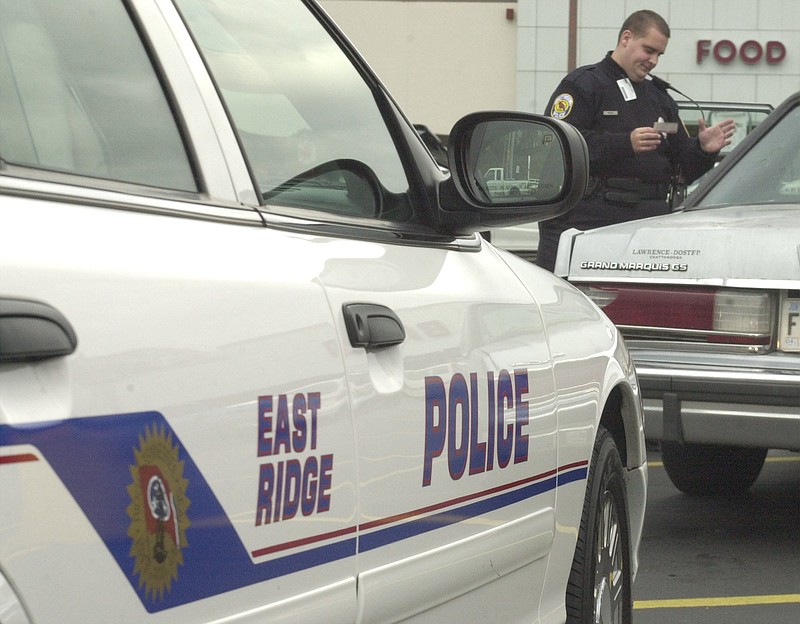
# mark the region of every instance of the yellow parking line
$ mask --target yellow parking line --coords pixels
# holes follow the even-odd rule
[[[771,463],[784,462],[796,462],[800,461],[800,456],[767,456],[766,461]]]
[[[743,606],[774,604],[781,604],[800,603],[800,594],[788,594],[782,595],[739,596],[729,597],[678,599],[652,600],[638,600],[634,602],[634,609],[693,608]]]

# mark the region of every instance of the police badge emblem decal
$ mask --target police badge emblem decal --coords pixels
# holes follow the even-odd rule
[[[570,114],[574,101],[573,97],[567,93],[562,93],[555,98],[551,112],[551,117],[557,119],[564,119]]]
[[[139,435],[139,448],[134,448],[135,465],[129,467],[133,481],[126,487],[131,500],[126,512],[131,520],[127,535],[133,540],[129,555],[135,559],[134,574],[139,576],[139,589],[143,588],[146,597],[151,600],[162,599],[165,591],[170,592],[172,582],[178,579],[178,569],[183,563],[182,551],[187,545],[186,530],[190,524],[186,512],[190,502],[186,495],[188,481],[183,478],[184,462],[179,459],[179,447],[173,444],[172,434],[154,425],[152,430],[146,426],[144,436]]]

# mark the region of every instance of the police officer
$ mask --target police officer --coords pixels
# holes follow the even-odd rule
[[[540,241],[536,264],[553,271],[560,234],[571,227],[581,230],[667,213],[670,208],[668,197],[672,183],[693,181],[712,167],[720,150],[729,143],[736,125],[731,118],[709,127],[700,119],[698,137],[692,139],[679,119],[677,105],[667,93],[664,82],[649,76],[666,49],[670,35],[669,26],[662,17],[652,11],[642,10],[629,15],[621,27],[616,48],[598,63],[576,69],[563,79],[551,97],[546,114],[571,123],[582,133],[588,145],[591,177],[587,192],[581,202],[570,212],[557,218],[539,223]],[[678,122],[676,127],[658,126],[659,122]]]

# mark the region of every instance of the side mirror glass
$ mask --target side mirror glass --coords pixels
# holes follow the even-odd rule
[[[560,140],[551,127],[533,122],[523,123],[517,121],[486,121],[476,125],[469,146],[470,160],[474,161],[474,192],[490,204],[530,204],[538,201],[549,202],[555,199],[562,191],[565,181],[565,158]]]

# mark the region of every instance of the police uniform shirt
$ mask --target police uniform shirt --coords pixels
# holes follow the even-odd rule
[[[571,211],[553,219],[539,222],[538,265],[553,271],[560,234],[568,228],[583,230],[610,224],[668,213],[667,191],[674,174],[680,169],[686,184],[693,181],[713,166],[717,155],[703,153],[698,138],[691,138],[680,120],[677,106],[670,96],[650,80],[632,83],[625,72],[612,58],[610,51],[601,62],[576,69],[564,78],[552,96],[545,114],[572,124],[583,134],[588,146],[591,178],[587,194]],[[653,151],[634,153],[631,141],[631,132],[638,127],[653,127],[657,121],[677,122],[678,130],[676,134],[665,135],[659,147]],[[638,201],[614,201],[614,192],[606,192],[608,179],[635,179],[649,186]]]
[[[546,114],[570,123],[582,133],[587,142],[590,159],[590,175],[599,178],[636,178],[648,184],[669,184],[676,167],[680,164],[686,183],[693,181],[713,166],[716,154],[706,154],[701,150],[698,138],[690,138],[679,118],[677,106],[670,96],[651,81],[631,82],[622,68],[612,59],[610,51],[601,62],[576,69],[563,79],[550,100]],[[678,122],[678,133],[666,136],[659,147],[653,151],[635,154],[630,139],[631,132],[637,127],[653,127],[657,121]]]

